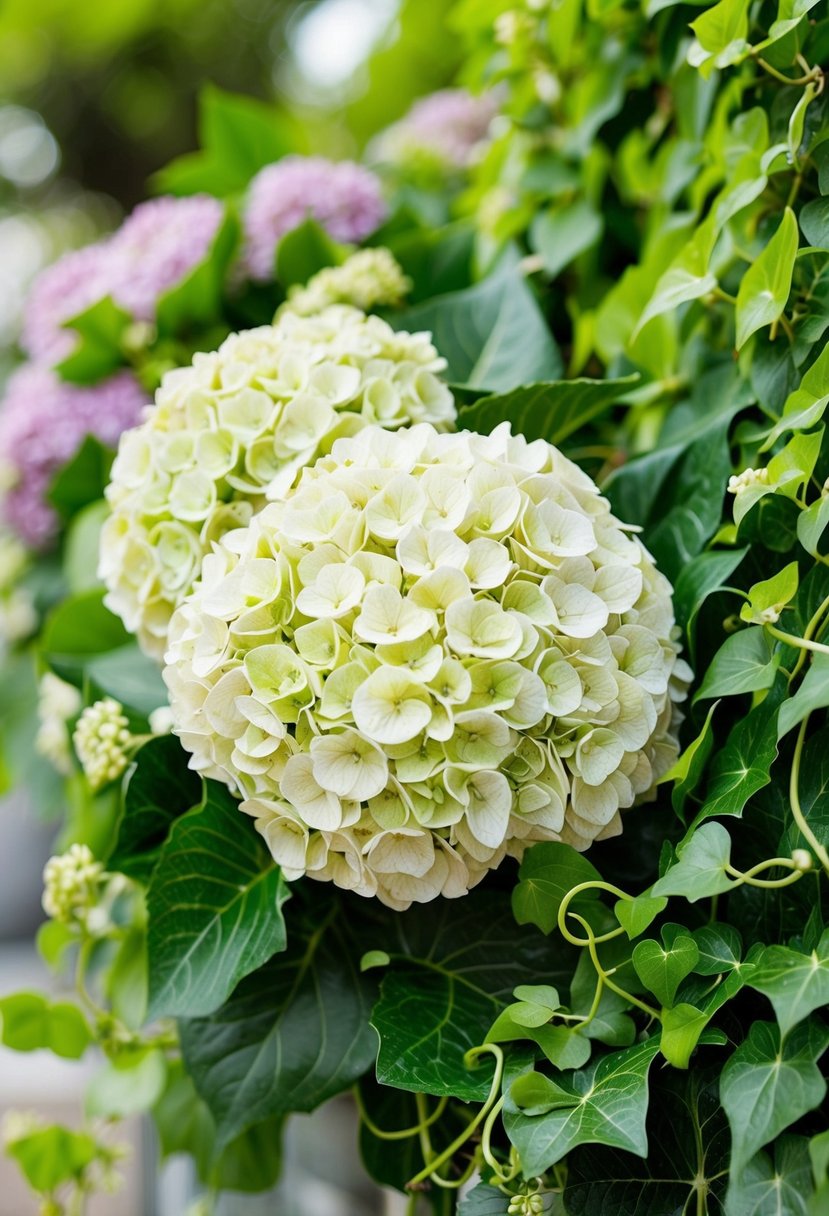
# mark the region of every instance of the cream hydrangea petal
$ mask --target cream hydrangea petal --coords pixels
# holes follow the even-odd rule
[[[366,592],[359,615],[354,622],[354,634],[362,640],[378,644],[387,644],[412,642],[420,638],[435,626],[435,614],[414,603],[410,598],[404,598],[395,588],[388,586],[373,586]]]
[[[380,668],[367,677],[354,694],[352,702],[352,711],[357,728],[370,739],[380,744],[401,743],[414,738],[427,726],[432,716],[431,699],[421,684],[400,668]]]
[[[314,764],[312,756],[306,753],[299,753],[290,757],[282,775],[279,788],[283,798],[294,808],[303,823],[314,829],[334,831],[342,824],[343,814],[340,796],[320,786],[314,775]]]
[[[320,787],[341,797],[359,802],[375,797],[385,788],[388,777],[388,764],[382,751],[354,730],[346,729],[342,733],[319,736],[312,740],[310,751],[313,775]]]

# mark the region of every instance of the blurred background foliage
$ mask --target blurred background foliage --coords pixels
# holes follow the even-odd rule
[[[445,0],[209,0],[90,0],[5,0],[0,9],[0,349],[4,350],[0,374],[10,366],[22,299],[35,273],[63,250],[83,244],[110,227],[147,194],[149,180],[159,168],[198,145],[198,94],[207,82],[278,105],[295,149],[341,157],[356,153],[375,132],[404,113],[412,99],[453,79],[463,49],[447,30]]]

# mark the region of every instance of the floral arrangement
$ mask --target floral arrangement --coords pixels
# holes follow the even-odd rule
[[[21,344],[28,360],[9,383],[0,419],[3,479],[0,589],[5,685],[30,711],[4,712],[6,767],[63,808],[59,845],[44,874],[43,958],[76,981],[77,1001],[21,993],[0,999],[0,1036],[7,1047],[102,1059],[79,1129],[12,1115],[3,1136],[46,1213],[80,1213],[93,1191],[114,1185],[120,1153],[111,1129],[141,1098],[164,1155],[190,1153],[208,1211],[218,1191],[272,1188],[284,1119],[350,1091],[365,1171],[422,1216],[664,1216],[819,1216],[829,1200],[825,1109],[829,998],[827,724],[829,702],[827,226],[829,115],[823,68],[829,24],[816,5],[592,6],[456,2],[447,20],[465,55],[460,91],[438,92],[370,144],[362,164],[299,155],[268,110],[210,90],[205,150],[161,175],[172,195],[141,205],[116,234],[61,261],[34,286]]]

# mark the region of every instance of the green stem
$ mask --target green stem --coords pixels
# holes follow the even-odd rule
[[[597,943],[606,942],[624,934],[625,930],[622,926],[597,937],[589,927],[590,938],[581,939],[577,937],[570,932],[566,924],[566,918],[568,914],[584,923],[575,913],[569,913],[569,905],[576,896],[589,889],[605,890],[618,898],[630,901],[633,897],[611,884],[601,881],[595,880],[581,883],[569,890],[560,904],[558,915],[558,928],[567,941],[574,945],[582,947],[588,946],[590,941]]]
[[[779,629],[772,624],[768,624],[763,627],[774,637],[788,645],[794,648],[829,655],[829,646],[811,640],[807,638],[801,638]]]
[[[436,1158],[427,1161],[426,1166],[407,1183],[407,1188],[411,1188],[430,1177],[440,1185],[446,1181],[436,1177],[436,1171],[451,1158],[468,1140],[478,1126],[486,1117],[499,1096],[504,1064],[503,1050],[495,1044],[483,1044],[468,1051],[464,1058],[465,1065],[470,1068],[480,1054],[489,1053],[495,1056],[496,1066],[488,1097],[482,1107],[459,1136]],[[420,1106],[417,1113],[421,1114]],[[431,1144],[428,1147],[431,1154]]]
[[[609,973],[605,971],[598,957],[596,946],[600,939],[591,936],[588,940],[588,949],[595,968],[602,979],[604,984],[624,999],[644,1012],[651,1018],[660,1021],[661,1016],[659,1011],[623,989],[612,980]],[[576,913],[570,913],[574,918],[581,923],[588,933],[591,933],[591,929],[587,921]]]
[[[725,871],[741,884],[767,889],[773,889],[788,886],[799,880],[806,872],[798,867],[789,859],[776,858],[759,864],[747,872],[742,872],[729,864],[725,865]],[[775,865],[786,866],[791,872],[781,879],[769,880],[757,879],[753,877],[754,873]]]
[[[441,1098],[433,1113],[417,1124],[408,1128],[390,1131],[385,1131],[373,1122],[367,1111],[358,1086],[354,1086],[352,1091],[360,1118],[371,1134],[380,1140],[393,1141],[407,1139],[419,1134],[423,1128],[427,1128],[436,1122],[443,1113],[448,1103],[448,1097]],[[425,1095],[418,1095],[425,1100]]]
[[[816,632],[822,618],[829,608],[829,596],[827,596],[815,612],[806,626],[803,636],[804,640],[810,641]],[[798,675],[807,657],[807,650],[802,648],[791,675],[792,680]]]
[[[782,83],[788,85],[805,85],[811,82],[817,82],[819,75],[819,69],[810,69],[809,73],[797,78],[791,78],[776,69],[759,55],[754,54],[755,61],[770,75]]]
[[[807,715],[800,727],[796,742],[790,777],[790,804],[793,817],[802,835],[808,842],[827,874],[829,874],[829,854],[826,849],[817,838],[807,822],[800,803],[799,792],[799,775],[804,743],[809,721],[811,715]]]

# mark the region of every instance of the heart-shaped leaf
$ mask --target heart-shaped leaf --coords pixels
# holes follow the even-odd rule
[[[657,998],[663,1006],[670,1007],[680,983],[694,968],[699,958],[699,948],[689,935],[676,937],[672,945],[665,947],[651,938],[639,943],[634,949],[632,957],[635,970],[644,984]]]
[[[614,906],[614,910],[620,925],[624,928],[628,938],[632,940],[642,934],[667,905],[667,898],[663,896],[657,897],[642,895],[634,899],[628,900],[620,899]]]

